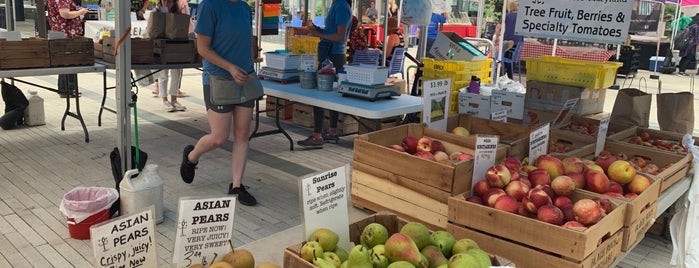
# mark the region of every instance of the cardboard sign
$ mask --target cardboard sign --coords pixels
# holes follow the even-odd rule
[[[634,1],[584,0],[521,0],[519,4],[515,28],[515,34],[525,36],[570,40],[589,42],[620,44],[625,43],[628,35]]]
[[[546,122],[546,124],[530,133],[529,156],[529,164],[533,165],[539,156],[547,154],[549,145],[549,138],[550,124]]]
[[[91,226],[90,230],[91,244],[93,249],[94,259],[94,267],[127,267],[131,268],[140,267],[158,267],[157,245],[155,241],[156,232],[155,225],[154,206],[150,206],[143,211],[129,215],[119,217],[115,219],[96,225]]]
[[[178,267],[187,267],[199,263],[205,266],[219,260],[227,253],[231,250],[230,240],[232,240],[233,231],[233,227],[236,198],[227,196],[227,197],[195,199],[187,197],[180,198],[178,209],[178,218],[176,225],[175,244],[173,254],[173,263]]]
[[[599,155],[602,150],[604,150],[605,143],[610,121],[610,116],[611,115],[607,114],[602,118],[601,118],[597,136],[597,139],[595,152],[595,156]]]
[[[563,107],[559,113],[554,121],[553,126],[557,128],[558,127],[564,122],[565,122],[565,119],[569,117],[578,100],[580,100],[577,98],[573,98],[575,99],[570,99],[566,101]]]
[[[452,80],[450,78],[446,79],[423,81],[423,121],[430,128],[442,131],[446,131],[447,119],[449,115],[450,105],[450,92]]]
[[[496,111],[492,113],[491,114],[491,120],[501,122],[507,122],[508,115],[508,111],[507,109],[503,109],[503,110]]]
[[[476,146],[475,150],[473,176],[472,185],[471,189],[473,190],[476,183],[485,177],[487,170],[495,164],[496,154],[499,137],[494,135],[482,135],[478,134],[476,138]]]
[[[319,228],[327,228],[338,234],[339,238],[338,246],[345,248],[351,248],[349,237],[348,195],[347,182],[349,180],[348,167],[348,165],[310,176],[300,181],[300,192],[303,211],[304,226],[305,232],[304,239],[307,239],[313,231]]]

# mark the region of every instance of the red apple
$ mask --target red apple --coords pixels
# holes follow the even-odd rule
[[[415,156],[425,159],[433,161],[437,161],[436,160],[433,154],[428,151],[420,151],[416,153],[415,152]]]
[[[515,172],[519,172],[522,171],[523,167],[521,162],[519,159],[512,157],[508,157],[503,160],[503,164],[511,171]]]
[[[553,204],[561,209],[567,206],[572,206],[573,204],[572,200],[567,196],[558,196],[553,200]]]
[[[548,204],[550,205],[545,205],[539,208],[537,212],[537,219],[544,222],[550,223],[555,225],[559,225],[563,224],[564,220],[564,216],[562,211],[558,207]]]
[[[491,187],[502,188],[506,186],[510,182],[511,176],[510,171],[504,165],[500,164],[496,164],[489,168],[486,172],[486,178],[488,183]]]
[[[401,144],[405,151],[411,154],[415,154],[417,152],[417,148],[418,140],[416,137],[412,136],[408,136],[404,137]]]
[[[524,183],[520,181],[511,181],[505,188],[505,193],[506,191],[507,195],[511,196],[517,200],[517,201],[521,201],[523,197],[527,195],[530,189],[531,188]]]
[[[500,197],[506,195],[505,191],[503,189],[497,188],[492,188],[484,195],[483,199],[485,203],[486,204],[491,207],[493,207],[495,203],[496,200]]]
[[[547,170],[538,168],[534,170],[533,170],[529,173],[527,177],[532,184],[533,186],[540,185],[548,185],[551,183],[551,179],[549,174]]]
[[[550,197],[543,189],[539,188],[534,188],[529,191],[526,201],[523,197],[523,203],[525,203],[527,210],[531,212],[536,213],[539,208],[544,205],[552,204],[552,201]]]
[[[430,152],[431,154],[432,148],[432,144],[433,140],[430,137],[424,136],[418,140],[417,147],[417,152]]]
[[[438,151],[445,151],[445,148],[442,142],[438,140],[432,140],[431,145],[431,151],[433,154]]]
[[[563,164],[561,160],[555,157],[548,155],[543,155],[536,159],[536,164],[537,168],[547,170],[549,174],[551,180],[558,176],[563,175],[565,171]]]
[[[607,176],[602,172],[593,170],[589,170],[585,175],[586,181],[586,189],[594,192],[602,194],[608,192],[610,187],[610,182]]]
[[[441,151],[437,151],[434,153],[434,157],[436,161],[445,161],[449,160],[449,157],[445,152]]]
[[[405,152],[405,149],[400,145],[393,144],[393,145],[386,146],[389,148],[396,151],[401,152]]]
[[[498,197],[494,204],[493,208],[517,214],[520,204],[513,197],[506,195],[505,195]]]
[[[462,136],[467,137],[470,135],[469,131],[465,127],[459,126],[451,130],[451,133]]]
[[[649,187],[652,183],[647,177],[641,174],[635,174],[635,175],[632,179],[629,184],[626,185],[628,190],[629,190],[629,193],[633,193],[639,195]]]
[[[611,192],[620,193],[618,194],[623,194],[623,187],[618,183],[614,181],[610,181],[610,187],[609,191]]]
[[[479,204],[484,205],[484,202],[482,198],[478,196],[471,196],[465,199],[467,200],[467,201]]]
[[[578,189],[583,189],[585,186],[585,182],[586,182],[585,178],[582,173],[575,172],[572,172],[564,174],[569,177],[574,181],[577,190]]]
[[[617,157],[610,154],[611,155],[603,155],[601,154],[594,159],[595,163],[601,167],[606,174],[608,170],[609,166],[614,162],[618,160],[618,158]]]
[[[555,178],[554,179],[551,183],[551,187],[556,194],[556,195],[563,196],[568,196],[572,194],[575,189],[575,183],[570,177],[563,175],[562,175]]]
[[[592,200],[596,202],[604,211],[607,214],[611,212],[613,208],[611,203],[609,199],[606,198],[596,197],[592,199]]]
[[[580,199],[574,203],[573,208],[573,212],[575,216],[577,221],[586,226],[590,226],[600,221],[604,215],[604,210],[594,201],[590,199]]]
[[[607,174],[609,179],[617,182],[622,185],[625,185],[631,181],[636,174],[636,170],[631,165],[628,161],[621,160],[617,160],[610,165],[607,170]]]
[[[484,199],[485,199],[484,196],[490,189],[491,188],[488,184],[488,182],[484,179],[479,181],[474,185],[474,194]]]

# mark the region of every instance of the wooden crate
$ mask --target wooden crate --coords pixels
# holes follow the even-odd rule
[[[622,242],[621,250],[624,252],[631,250],[633,245],[640,239],[643,239],[646,232],[650,230],[654,223],[657,212],[658,206],[658,202],[654,202],[653,204],[650,204],[641,211],[637,216],[637,220],[633,222],[627,227],[623,227]]]
[[[192,63],[196,61],[196,56],[197,52],[194,44],[194,40],[181,40],[159,39],[153,39],[153,51],[155,63],[165,64],[180,63]]]
[[[50,67],[49,47],[49,40],[37,38],[31,38],[18,41],[10,41],[0,40],[0,69],[6,70],[9,69],[34,68],[46,68]]]
[[[278,100],[280,107],[279,113],[280,119],[284,120],[291,119],[293,114],[293,102],[289,100],[277,98],[272,96],[266,96],[266,115],[273,118],[277,115],[275,111],[277,104]]]
[[[391,117],[375,120],[366,118],[358,117],[358,134],[364,134],[380,130],[397,126],[400,124],[400,117]],[[378,123],[378,130],[377,127],[377,121]]]
[[[598,242],[620,231],[623,226],[626,209],[626,204],[610,198],[613,210],[597,223],[582,231],[575,230],[551,224],[516,214],[511,213],[467,201],[470,192],[449,197],[449,204],[448,219],[450,223],[480,231],[492,236],[496,236],[566,257],[579,262],[583,261],[594,252],[599,249]],[[573,202],[585,198],[592,198],[596,195],[577,190],[570,197]]]
[[[578,136],[580,140],[588,141],[588,143],[596,143],[597,139],[597,133],[590,133],[593,135],[582,134],[567,130],[564,129],[567,124],[588,124],[592,126],[599,126],[601,120],[577,115],[572,115],[566,119],[566,122],[563,122],[560,126],[560,128],[552,128],[551,131],[554,132],[563,132],[572,136]],[[629,127],[616,126],[610,124],[608,130],[607,135],[607,139],[613,140],[620,135],[625,135],[626,131]]]
[[[51,67],[72,66],[86,66],[93,65],[95,61],[94,43],[91,38],[79,37],[67,39],[59,39],[49,40],[50,63]]]
[[[300,125],[306,127],[312,128],[314,126],[313,113],[313,106],[308,105],[299,103],[293,103],[293,109],[292,120],[294,124]]]
[[[559,153],[568,155],[585,154],[590,153],[590,152],[594,153],[595,147],[595,142],[590,142],[588,138],[568,131],[555,131],[551,130],[549,134],[550,135],[549,146],[549,153]]]
[[[585,258],[581,260],[575,260],[563,257],[529,245],[523,244],[499,237],[470,228],[449,223],[446,230],[454,235],[456,239],[468,238],[472,239],[478,244],[480,248],[491,254],[503,257],[513,262],[517,268],[538,268],[545,267],[568,268],[587,268],[610,267],[620,254],[622,241],[622,232],[611,233],[605,236],[601,244],[595,247],[593,251]],[[555,238],[555,235],[539,229],[539,240],[545,241],[551,238]],[[514,228],[520,229],[515,224]]]
[[[102,59],[103,57],[103,44],[101,43],[93,43],[93,47],[94,57],[97,59]]]
[[[141,38],[131,38],[131,63],[136,64],[150,64],[154,63],[153,46],[153,42],[151,39]],[[114,50],[116,45],[115,41],[113,37],[104,37],[103,40],[103,59],[108,62],[115,63],[115,52]]]
[[[336,135],[343,136],[358,133],[358,122],[352,117],[341,112],[338,116],[338,124],[336,130]],[[325,114],[323,124],[323,129],[328,129],[330,120],[329,111],[325,109]]]
[[[500,143],[509,145],[509,149],[507,153],[507,157],[514,157],[521,160],[528,155],[529,143],[529,137],[530,133],[534,128],[515,124],[499,122],[472,116],[465,114],[459,114],[448,118],[447,125],[447,131],[449,132],[456,127],[460,126],[466,128],[470,133],[472,135],[466,138],[473,139],[475,143],[476,136],[473,134],[479,134],[498,135]]]
[[[682,151],[670,151],[659,148],[651,143],[651,144],[640,145],[632,143],[631,139],[635,137],[640,137],[641,134],[645,132],[649,134],[650,140],[661,140],[666,142],[672,144],[682,145],[682,141],[684,134],[666,131],[637,127],[633,127],[626,131],[621,135],[616,136],[613,140],[621,142],[626,142],[632,145],[637,146],[641,146],[654,150],[659,150],[665,152],[672,152],[683,155],[689,153]],[[693,137],[695,145],[699,145],[699,137]]]

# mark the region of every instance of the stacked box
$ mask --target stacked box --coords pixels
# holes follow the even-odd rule
[[[513,119],[522,120],[524,115],[525,97],[526,94],[502,90],[492,89],[490,113],[502,110],[507,110],[508,117]]]
[[[508,145],[507,156],[516,158],[521,160],[528,154],[529,142],[529,136],[533,128],[509,123],[500,122],[479,118],[461,113],[460,115],[452,116],[447,119],[447,131],[449,132],[456,127],[460,126],[466,128],[471,135],[465,139],[471,139],[475,144],[476,134],[499,135],[499,143]]]
[[[401,120],[399,117],[391,117],[379,119],[370,119],[366,118],[358,117],[358,134],[364,134],[380,130],[397,126],[400,124]]]
[[[571,112],[578,115],[587,115],[600,113],[603,111],[606,94],[606,88],[594,89],[533,81],[527,81],[527,91],[525,101],[525,106],[532,109],[536,109],[545,111],[556,112],[560,111],[563,107],[567,100],[577,98],[579,99],[575,106]]]
[[[358,122],[354,118],[349,115],[342,113],[338,114],[338,122],[336,130],[336,135],[343,136],[353,134],[358,132]],[[329,111],[325,109],[325,114],[323,124],[323,129],[328,129],[330,120]]]
[[[194,40],[180,40],[158,39],[153,39],[153,51],[155,63],[165,64],[178,63],[192,63],[197,61],[197,53]]]
[[[457,151],[474,154],[475,142],[462,137],[428,128],[421,124],[407,124],[358,136],[354,142],[351,200],[354,206],[375,211],[387,210],[407,219],[419,221],[436,228],[445,229],[447,221],[447,203],[450,196],[470,190],[474,164],[474,160],[435,162],[391,149],[387,146],[401,144],[403,138],[410,135],[417,138],[426,137],[443,142],[447,154]],[[498,146],[495,162],[501,161],[507,153],[507,146]]]
[[[308,105],[299,103],[293,103],[293,107],[292,120],[293,123],[301,126],[306,127],[312,128],[314,126],[313,113],[313,106]]]
[[[10,41],[0,40],[0,69],[6,70],[9,69],[34,68],[46,68],[50,67],[49,40],[37,38],[30,38],[19,41]]]
[[[102,43],[93,43],[94,58],[98,59],[102,59],[103,57],[103,47]]]
[[[151,39],[141,38],[131,38],[131,64],[150,64],[154,63],[154,51],[153,42]],[[103,58],[105,61],[113,63],[116,62],[115,57],[115,49],[116,45],[115,40],[112,36],[103,38]]]
[[[465,114],[476,117],[486,119],[490,119],[491,113],[491,96],[487,96],[473,93],[463,92],[458,92],[458,114]]]
[[[86,66],[93,65],[95,61],[94,43],[91,38],[79,37],[67,39],[59,39],[49,40],[50,63],[51,67],[72,66]]]
[[[280,109],[279,111],[280,119],[284,120],[291,119],[293,114],[294,109],[292,104],[294,103],[289,100],[277,98],[272,96],[266,96],[266,116],[274,118],[276,114],[275,110],[277,106],[277,100],[279,103]]]

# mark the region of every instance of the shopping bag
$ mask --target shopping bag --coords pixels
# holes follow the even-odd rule
[[[688,92],[680,92],[678,93],[665,93],[657,94],[657,116],[660,129],[663,130],[685,134],[689,134],[693,133],[694,125],[694,98],[692,93]]]
[[[173,13],[166,13],[165,16],[165,37],[169,39],[188,39],[188,35],[190,22],[190,15]]]
[[[649,119],[650,107],[652,100],[652,95],[635,88],[625,88],[619,90],[616,98],[610,118],[610,125],[624,127],[630,127],[635,126],[647,128],[649,125]]]
[[[152,11],[148,19],[147,24],[147,29],[148,37],[152,39],[165,38],[166,18],[166,13],[162,13],[157,11]]]

